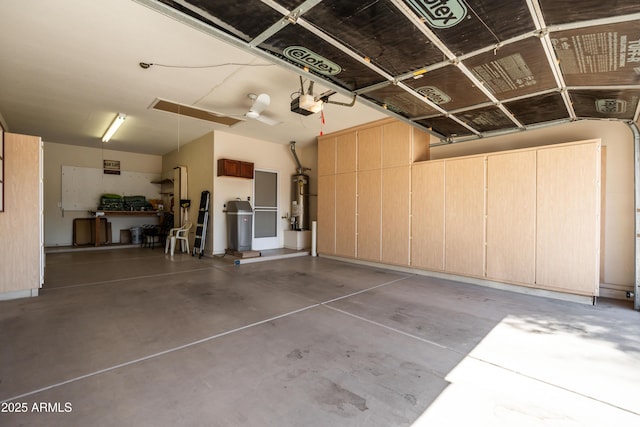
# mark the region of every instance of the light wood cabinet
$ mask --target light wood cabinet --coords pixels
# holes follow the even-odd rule
[[[330,175],[336,173],[336,136],[325,136],[318,138],[318,176]]]
[[[318,138],[318,253],[327,254],[377,261],[382,261],[409,266],[409,226],[410,222],[409,201],[411,156],[416,144],[423,145],[416,151],[421,158],[428,157],[428,140],[424,133],[416,134],[416,142],[412,139],[414,135],[410,125],[391,119],[385,120]],[[389,168],[405,167],[402,171],[383,172],[384,150],[390,158],[384,166]],[[382,254],[382,239],[386,239],[388,249],[386,255]],[[385,208],[387,220],[386,237],[382,227]],[[387,175],[387,189],[383,190],[383,175]],[[387,193],[387,208],[383,207],[382,202],[385,198],[383,191]]]
[[[375,127],[367,128],[358,131],[357,145],[358,165],[358,171],[379,170],[382,164],[382,126],[377,126]]]
[[[382,169],[382,261],[387,263],[408,266],[410,259],[409,253],[410,219],[410,192],[406,190],[411,187],[411,174],[409,165],[404,167],[386,168]]]
[[[429,135],[402,122],[385,120],[319,139],[318,252],[327,254],[443,272],[583,295],[597,295],[599,283],[600,144],[597,140],[448,159],[429,162]]]
[[[357,258],[372,261],[381,261],[381,237],[382,181],[381,169],[382,153],[382,126],[374,126],[358,130],[357,147],[358,164],[357,185]]]
[[[599,286],[600,242],[600,144],[578,144],[569,146],[541,149],[537,151],[537,230],[536,253],[536,284],[542,287],[568,291],[588,295],[598,295]]]
[[[375,170],[358,171],[358,178],[357,187],[358,191],[357,206],[358,215],[357,218],[357,255],[359,259],[374,261],[381,261],[381,216],[382,202],[381,181],[382,175],[379,169]]]
[[[335,200],[336,192],[336,180],[335,175],[318,176],[318,209],[317,216],[318,220],[317,229],[317,252],[327,254],[335,254],[335,237],[336,205]]]
[[[418,268],[440,271],[444,270],[444,211],[445,203],[444,196],[445,192],[444,181],[444,161],[416,163],[412,166],[411,191],[411,265]]]
[[[356,172],[335,175],[335,237],[335,253],[338,255],[352,258],[356,256]]]
[[[427,133],[416,128],[412,128],[412,163],[421,162],[430,160],[430,146],[431,136]]]
[[[487,277],[500,281],[533,285],[535,281],[536,215],[536,151],[530,150],[488,156],[487,171],[487,234],[486,239]]]
[[[3,164],[6,183],[4,190],[5,211],[0,214],[0,233],[2,240],[0,247],[0,299],[36,296],[43,281],[44,257],[42,203],[43,194],[41,185],[42,175],[41,163],[42,159],[41,139],[39,137],[5,132],[3,142],[5,155]]]
[[[457,274],[473,276],[484,276],[484,199],[485,177],[485,157],[471,157],[446,161],[445,166],[445,270]]]
[[[412,141],[411,137],[412,133],[410,125],[403,122],[395,121],[384,125],[383,126],[382,155],[382,168],[410,165],[412,160],[411,155],[411,151]]]
[[[340,173],[355,172],[357,167],[357,131],[353,131],[338,136],[336,139],[336,173]]]

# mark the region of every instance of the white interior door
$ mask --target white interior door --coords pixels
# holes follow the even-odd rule
[[[278,201],[278,184],[279,180],[278,173],[273,171],[256,170],[254,177],[254,195],[253,199],[255,204],[253,219],[254,223],[253,232],[252,250],[258,250],[272,249],[280,247],[278,235],[278,214],[279,210]]]

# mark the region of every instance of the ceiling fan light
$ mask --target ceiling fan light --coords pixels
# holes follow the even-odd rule
[[[118,113],[114,120],[112,122],[107,130],[104,134],[102,138],[102,142],[105,143],[109,141],[122,124],[126,118],[126,114]]]

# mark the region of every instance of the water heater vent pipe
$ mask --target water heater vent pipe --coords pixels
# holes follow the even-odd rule
[[[297,166],[297,173],[302,174],[307,170],[311,170],[308,168],[306,168],[302,166],[300,162],[296,152],[295,147],[296,142],[291,140],[290,144],[290,148]]]

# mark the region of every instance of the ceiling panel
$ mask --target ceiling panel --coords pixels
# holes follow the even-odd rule
[[[526,125],[530,125],[561,120],[566,120],[570,118],[569,112],[566,109],[564,100],[561,94],[557,92],[554,92],[511,101],[504,104],[514,115],[518,121]]]
[[[348,90],[356,90],[385,81],[385,78],[343,51],[318,36],[298,25],[288,25],[258,46],[259,47],[283,60],[288,62],[321,78],[329,80]]]
[[[556,87],[556,82],[539,39],[534,36],[492,51],[486,52],[468,59],[463,62],[478,79],[482,81],[489,90],[499,99],[508,99],[550,89]]]
[[[632,119],[638,106],[638,101],[640,94],[640,89],[634,90],[619,91],[603,90],[573,90],[569,92],[574,105],[575,112],[578,117],[585,117],[608,118],[624,119],[628,120]]]
[[[449,65],[408,79],[403,82],[441,107],[449,111],[487,102],[491,101],[459,68],[453,65]]]
[[[514,129],[518,127],[511,119],[504,114],[504,112],[497,107],[492,106],[482,108],[458,113],[456,116],[470,126],[475,129],[481,132],[489,132],[504,129]]]
[[[390,74],[398,75],[443,61],[445,56],[417,27],[413,25],[391,1],[385,0],[362,2],[339,0],[325,0],[305,14],[304,18],[363,57],[368,57],[370,61]]]
[[[604,25],[564,31],[552,32],[551,39],[561,68],[568,86],[601,85],[623,85],[638,84],[640,79],[640,20],[635,21]]]
[[[584,118],[637,120],[640,85],[640,2],[636,0],[596,1],[548,0],[371,0],[360,2],[345,0],[257,0],[239,3],[215,0],[161,0],[164,4],[193,16],[224,34],[231,41],[243,43],[253,53],[257,47],[275,62],[292,67],[308,78],[324,82],[343,95],[354,95],[361,101],[446,139],[477,136]]]
[[[583,0],[579,1],[571,0],[539,0],[545,19],[547,25],[556,25],[590,20],[607,18],[636,13],[640,13],[640,3],[636,0]]]
[[[242,2],[231,0],[159,0],[162,2],[184,13],[235,37],[247,42],[251,40],[282,18],[282,14],[258,0],[246,0]]]
[[[417,120],[417,123],[438,134],[448,139],[459,137],[466,137],[474,135],[474,133],[463,125],[451,119],[444,116],[439,116],[426,119]]]
[[[534,31],[535,27],[526,2],[509,0],[471,0],[433,1],[405,0],[406,4],[417,14],[428,28],[456,55],[467,53],[495,44],[525,33]]]
[[[434,114],[437,110],[426,104],[424,100],[405,90],[395,85],[391,84],[363,94],[362,96],[373,101],[384,108],[403,116],[409,118],[421,117]]]

